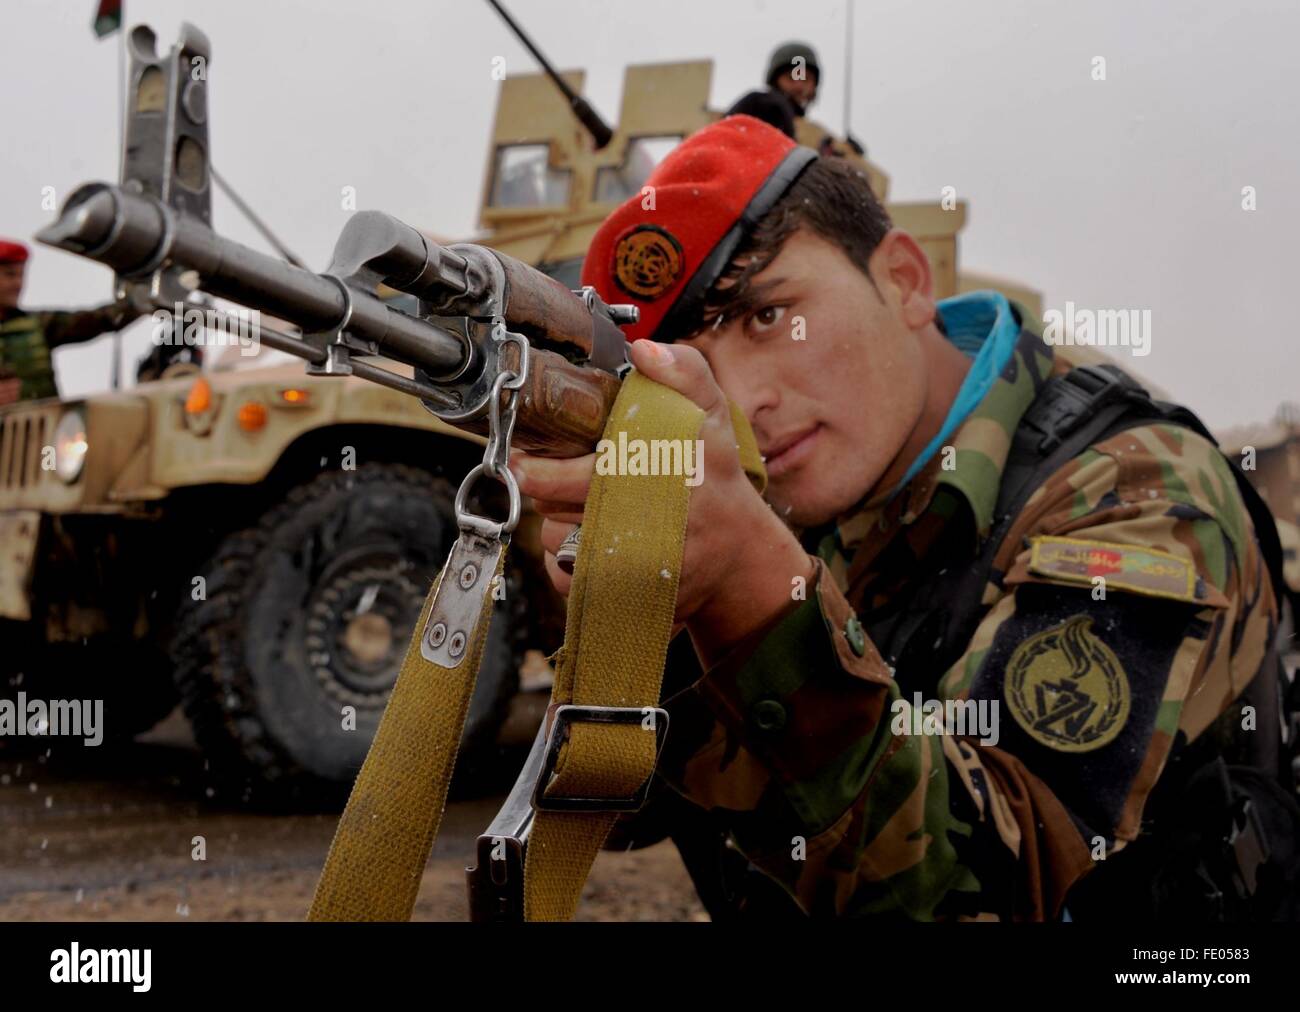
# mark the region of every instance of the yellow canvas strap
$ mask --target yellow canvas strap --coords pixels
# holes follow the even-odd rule
[[[409,920],[428,856],[440,825],[448,789],[491,618],[493,581],[502,573],[505,544],[466,533],[461,536],[429,596],[380,723],[337,828],[307,918],[312,921]],[[450,670],[430,659],[428,620],[444,580],[463,578],[467,548],[478,549],[486,562],[467,591],[480,594],[475,632],[457,652],[462,659]],[[457,630],[444,631],[439,647],[445,658],[457,645],[449,641]]]
[[[570,919],[591,866],[620,809],[631,807],[649,784],[667,720],[658,704],[679,579],[690,490],[683,474],[596,474],[584,511],[584,538],[569,598],[567,626],[548,715],[554,750],[539,782],[538,809],[525,853],[525,916],[530,920]],[[431,593],[375,737],[341,819],[308,916],[310,920],[401,920],[409,918],[445,804],[448,786],[491,615],[492,598],[486,572],[501,573],[504,544],[468,533],[463,534]],[[604,432],[607,440],[676,440],[681,453],[694,446],[705,413],[683,396],[632,372],[624,382]],[[454,580],[474,594],[481,591],[477,623],[458,664],[448,668],[447,644],[431,650],[431,619],[443,581]],[[753,435],[742,413],[730,406],[742,464],[761,492],[765,477]],[[498,551],[491,563],[482,562],[468,588],[462,578],[466,551],[483,560],[494,543]]]
[[[548,721],[567,720],[567,739],[561,743],[552,727],[554,758],[542,775],[525,861],[525,919],[534,921],[571,919],[591,866],[621,810],[634,810],[652,775],[667,716],[658,706],[666,654],[672,630],[685,537],[690,488],[681,474],[595,474],[584,509],[583,533],[569,596],[565,643],[557,667]],[[625,381],[603,434],[612,446],[661,447],[694,448],[705,412],[681,395],[634,372]],[[743,466],[761,490],[765,476],[751,429],[734,404],[730,407]]]

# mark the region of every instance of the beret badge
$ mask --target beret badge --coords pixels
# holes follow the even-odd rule
[[[683,259],[681,247],[677,239],[664,229],[653,225],[640,225],[630,231],[619,240],[614,255],[614,278],[619,287],[628,294],[641,300],[653,300],[671,288],[681,275],[683,267]]]

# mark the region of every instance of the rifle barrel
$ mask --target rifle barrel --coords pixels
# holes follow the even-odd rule
[[[262,327],[264,343],[320,364],[336,332],[365,344],[361,355],[378,354],[415,367],[423,373],[412,380],[351,357],[352,374],[420,398],[443,419],[473,433],[486,431],[492,367],[475,342],[425,319],[402,313],[371,293],[372,282],[391,277],[400,289],[446,307],[449,316],[462,316],[481,299],[504,304],[506,323],[609,362],[604,366],[573,363],[555,351],[529,346],[527,379],[521,390],[513,443],[521,448],[555,457],[587,454],[598,442],[620,385],[613,367],[627,358],[622,334],[607,315],[593,316],[586,304],[554,280],[521,263],[478,247],[442,248],[386,215],[357,216],[336,250],[334,273],[315,274],[222,237],[191,215],[175,212],[153,197],[101,182],[83,185],[68,198],[58,220],[37,234],[37,240],[107,265],[123,276],[145,280],[161,269],[196,275],[194,288],[292,322],[303,329],[303,339]],[[484,271],[500,272],[497,280],[484,277]]]
[[[346,322],[348,331],[361,340],[375,343],[380,353],[424,369],[433,376],[454,374],[465,366],[466,346],[456,335],[395,309],[368,292],[295,266],[220,236],[192,216],[172,213],[152,198],[98,182],[82,187],[68,199],[59,220],[36,235],[39,241],[106,264],[122,275],[146,274],[166,260],[197,273],[204,291],[292,322],[306,333],[326,332]]]

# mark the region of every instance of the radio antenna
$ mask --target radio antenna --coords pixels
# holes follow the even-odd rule
[[[851,96],[853,25],[853,0],[846,0],[845,59],[844,79],[845,83],[843,110],[843,136],[847,139],[851,134]]]

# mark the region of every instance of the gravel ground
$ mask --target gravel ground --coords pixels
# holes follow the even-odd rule
[[[335,828],[336,814],[267,815],[220,807],[203,797],[201,760],[180,714],[176,714],[130,746],[0,758],[0,920],[297,920],[304,916]],[[587,885],[577,919],[594,921],[707,920],[674,847],[668,842],[633,852],[600,854]],[[417,920],[464,920],[467,916],[464,869],[473,859],[474,841],[493,816],[515,771],[503,771],[495,780],[450,803],[426,872],[414,916]],[[206,861],[192,858],[196,835],[205,839]]]

